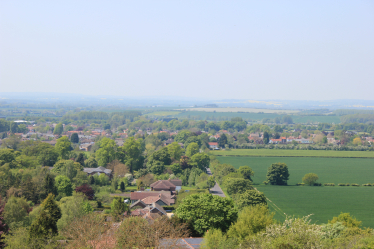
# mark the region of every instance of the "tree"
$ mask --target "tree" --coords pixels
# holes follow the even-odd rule
[[[40,199],[43,200],[51,193],[54,195],[56,195],[58,194],[57,189],[55,186],[55,180],[52,176],[51,174],[47,173],[44,179],[42,186],[40,195]]]
[[[175,142],[179,143],[183,143],[183,144],[187,141],[188,137],[189,137],[193,134],[191,132],[187,130],[185,130],[178,132],[178,133],[175,137]]]
[[[45,237],[52,235],[58,235],[57,222],[61,217],[61,210],[55,201],[53,194],[49,194],[47,198],[41,203],[42,209],[39,215],[32,223],[30,228],[29,233],[30,238]]]
[[[235,202],[239,210],[241,210],[246,207],[249,206],[257,205],[262,204],[260,205],[265,205],[267,204],[265,195],[261,192],[259,192],[255,190],[246,190],[245,192],[234,195]]]
[[[269,142],[269,134],[266,130],[263,134],[263,142],[264,144],[268,144]]]
[[[95,153],[98,164],[98,165],[103,166],[104,166],[112,161],[116,158],[116,154],[117,146],[114,140],[104,137],[100,142],[100,147]]]
[[[246,192],[244,191],[249,190],[253,189],[252,184],[252,183],[250,180],[237,178],[227,178],[225,181],[225,185],[227,189],[227,193],[230,195]]]
[[[1,195],[0,197],[0,248],[4,248],[5,244],[4,246],[3,239],[3,234],[4,236],[6,232],[7,234],[8,229],[7,225],[4,220],[4,204],[3,206]]]
[[[76,162],[79,163],[83,168],[85,166],[84,161],[85,161],[84,158],[84,154],[83,153],[79,153],[78,158],[77,156]]]
[[[41,143],[37,146],[37,150],[35,153],[37,156],[38,162],[43,166],[53,166],[58,160],[59,154],[52,145],[50,145],[46,143]]]
[[[243,175],[244,178],[249,180],[252,181],[251,177],[254,176],[254,171],[248,166],[240,166],[238,170],[239,173]]]
[[[210,157],[205,153],[198,153],[194,155],[193,155],[190,160],[189,163],[191,166],[196,167],[200,169],[205,172],[209,166],[210,161]]]
[[[181,157],[183,154],[183,150],[180,145],[176,142],[173,142],[167,146],[169,154],[170,154],[171,158],[175,161],[179,161]]]
[[[164,163],[160,161],[153,161],[153,163],[150,168],[149,166],[149,171],[153,173],[154,174],[159,175],[163,173],[165,169]]]
[[[327,137],[325,135],[322,140],[322,143],[326,144],[328,141]]]
[[[63,131],[63,125],[64,124],[60,123],[56,125],[54,129],[53,134],[57,135],[61,135]]]
[[[71,144],[69,140],[66,136],[62,136],[64,137],[58,138],[56,143],[55,148],[61,159],[68,159],[68,155],[70,150],[71,150]]]
[[[137,190],[140,190],[145,187],[145,185],[143,181],[139,179],[138,179],[136,183],[137,185]]]
[[[98,166],[98,164],[95,158],[91,156],[91,157],[86,160],[85,162],[85,166],[88,168],[97,168]]]
[[[228,236],[236,239],[240,242],[249,241],[253,235],[266,230],[266,227],[274,223],[273,216],[274,218],[274,213],[270,213],[268,207],[265,205],[258,205],[256,206],[250,206],[245,208],[240,212],[237,220],[230,228],[228,232]]]
[[[186,149],[186,156],[191,157],[194,155],[199,152],[199,148],[198,144],[193,142],[194,143],[190,143]]]
[[[124,212],[129,210],[129,209],[128,205],[125,204],[123,199],[119,197],[114,197],[114,198],[111,205],[111,213],[114,219],[118,221],[120,220],[120,217],[124,215]]]
[[[169,165],[171,164],[171,160],[169,152],[167,147],[163,147],[163,148],[153,153],[148,157],[147,168],[151,168],[155,161],[157,161],[161,162],[165,165]]]
[[[123,163],[129,166],[131,172],[132,172],[141,168],[143,163],[144,159],[142,155],[143,151],[142,144],[142,139],[135,140],[135,137],[131,137],[126,140],[126,141],[123,145],[123,146],[118,148],[118,153],[119,157]]]
[[[75,192],[79,192],[84,194],[89,200],[93,200],[94,196],[95,196],[95,192],[92,188],[92,187],[87,184],[84,184],[75,188]]]
[[[274,163],[268,168],[267,175],[267,179],[270,183],[272,185],[287,185],[287,180],[289,180],[289,176],[288,167],[285,163]]]
[[[216,183],[215,178],[214,180],[214,176],[209,176],[207,183],[209,188],[209,189],[214,187]]]
[[[218,143],[219,147],[224,148],[227,143],[227,136],[225,134],[221,134],[221,135],[218,140]]]
[[[293,122],[293,120],[291,116],[287,115],[283,116],[282,119],[283,123],[290,124],[294,123]]]
[[[5,221],[8,225],[10,229],[16,229],[16,228],[29,225],[28,222],[28,217],[27,217],[29,210],[30,212],[30,207],[25,198],[12,197],[11,196],[6,204],[5,203],[4,210],[4,219]]]
[[[55,182],[59,195],[64,196],[71,196],[72,194],[73,189],[72,186],[70,179],[66,176],[62,175],[60,175],[55,178]]]
[[[357,137],[353,139],[353,144],[356,145],[361,145],[362,143],[362,141],[360,137]]]
[[[313,173],[309,173],[305,175],[302,179],[303,182],[308,185],[312,186],[318,179],[318,175]]]
[[[182,203],[178,207],[176,210],[176,215],[181,219],[186,222],[188,221],[192,223],[195,231],[201,235],[205,233],[209,229],[215,228],[220,229],[224,232],[227,231],[230,226],[237,218],[237,211],[231,199],[221,197],[209,194],[193,194],[184,198]]]
[[[122,181],[121,180],[120,187],[121,192],[124,192],[125,190],[125,183]]]
[[[71,136],[70,141],[73,143],[79,143],[79,138],[78,133],[73,133]]]
[[[54,166],[52,170],[52,172],[66,176],[72,181],[75,176],[76,178],[76,176],[78,172],[83,170],[83,166],[80,164],[71,160],[59,160]]]

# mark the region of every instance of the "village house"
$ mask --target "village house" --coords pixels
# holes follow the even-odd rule
[[[168,206],[175,204],[175,195],[171,194],[173,193],[169,191],[136,191],[130,193],[130,199],[133,204],[136,202],[140,200],[144,202],[144,201],[150,203],[150,200],[152,199],[145,199],[148,197],[157,197],[153,199],[159,200],[157,201],[160,203],[165,203],[167,207]]]
[[[155,182],[150,185],[151,189],[151,191],[176,191],[176,186],[169,180],[160,180]]]
[[[112,170],[104,168],[105,167],[99,167],[97,168],[84,168],[83,170],[88,176],[98,174],[96,175],[105,174],[111,179],[112,177]]]
[[[215,150],[219,149],[218,142],[209,142],[208,145],[209,143],[209,148]]]

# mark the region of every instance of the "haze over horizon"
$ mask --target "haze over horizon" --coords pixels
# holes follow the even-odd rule
[[[114,1],[110,2],[98,1],[83,2],[69,1],[5,1],[0,1],[0,93],[11,92],[49,92],[134,97],[165,97],[169,96],[216,99],[291,100],[318,100],[357,99],[374,100],[374,27],[374,3],[370,1],[316,1],[310,2],[288,1],[247,2],[201,1],[176,2],[166,1]]]

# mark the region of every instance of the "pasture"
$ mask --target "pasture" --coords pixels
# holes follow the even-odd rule
[[[212,155],[223,156],[245,156],[268,157],[327,157],[348,158],[374,158],[374,151],[349,151],[317,150],[293,150],[271,149],[234,149],[232,150],[219,150],[211,151]]]
[[[288,110],[274,109],[270,109],[250,108],[240,107],[216,108],[203,108],[200,107],[196,108],[188,108],[183,110],[191,111],[195,111],[212,112],[240,112],[259,113],[275,113],[286,114],[297,113],[300,111],[294,110]]]
[[[255,173],[253,180],[255,186],[259,191],[264,192],[265,196],[270,199],[269,205],[273,211],[276,211],[276,219],[280,220],[284,219],[283,212],[288,215],[303,216],[310,214],[314,214],[312,217],[313,222],[324,223],[343,212],[349,212],[363,222],[363,226],[369,226],[374,228],[374,218],[372,214],[374,202],[374,187],[345,187],[337,186],[338,183],[355,183],[359,184],[374,183],[374,159],[368,158],[330,158],[308,157],[256,157],[220,156],[216,158],[222,163],[227,163],[232,164],[236,169],[240,166],[247,165],[251,167]],[[262,182],[266,180],[266,172],[271,163],[282,162],[287,164],[289,169],[290,177],[288,182],[289,186],[276,186],[264,185]],[[335,183],[336,187],[321,187],[295,186],[295,184],[302,181],[302,177],[307,173],[316,173],[319,177],[318,183]]]

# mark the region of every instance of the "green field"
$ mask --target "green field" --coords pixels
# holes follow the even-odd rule
[[[265,196],[273,202],[269,204],[273,211],[276,211],[274,204],[280,208],[277,212],[276,218],[280,220],[285,219],[281,213],[285,213],[288,215],[303,216],[314,213],[312,219],[314,222],[323,223],[342,212],[349,212],[359,219],[363,221],[363,225],[373,227],[374,229],[374,218],[372,214],[374,207],[374,187],[341,187],[337,186],[333,187],[321,187],[295,186],[295,184],[302,181],[302,177],[307,173],[316,173],[319,177],[318,183],[355,183],[359,184],[370,183],[374,183],[374,159],[366,158],[329,158],[307,157],[249,157],[227,156],[221,156],[216,158],[222,163],[229,163],[236,167],[247,165],[253,169],[255,173],[253,180],[256,188],[260,191],[264,192]],[[266,175],[267,169],[271,164],[278,162],[283,162],[287,164],[290,172],[289,186],[266,186],[261,183],[266,180]]]
[[[298,186],[267,186],[263,185],[256,188],[263,193],[272,201],[268,202],[271,210],[276,213],[275,218],[278,220],[283,221],[285,216],[284,213],[291,216],[302,217],[313,213],[312,221],[319,224],[328,222],[332,217],[337,216],[342,212],[348,212],[359,220],[361,220],[364,227],[370,227],[374,228],[374,218],[373,214],[374,200],[374,187],[320,187]]]
[[[210,152],[214,155],[221,156],[244,156],[267,157],[329,157],[350,158],[374,158],[374,151],[336,151],[328,150],[330,151],[320,150],[292,150],[270,149],[234,149],[229,151],[223,150],[218,150]]]

